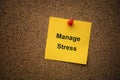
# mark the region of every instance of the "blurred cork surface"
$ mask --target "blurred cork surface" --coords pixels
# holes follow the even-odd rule
[[[119,80],[120,78],[120,0],[0,0],[0,80]],[[67,63],[56,61],[46,60],[44,59],[46,42],[48,27],[48,21],[50,16],[66,18],[72,18],[77,20],[88,21],[92,22],[92,29],[91,33],[89,50],[88,63],[86,66],[77,64]]]

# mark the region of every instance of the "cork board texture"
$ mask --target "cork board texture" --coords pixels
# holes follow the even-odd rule
[[[0,80],[119,80],[120,78],[120,23],[120,0],[0,0]],[[72,18],[77,20],[88,21],[93,22],[91,32],[89,51],[88,59],[88,63],[85,67],[85,65],[81,65],[56,61],[45,60],[44,58],[47,35],[48,29],[48,25],[49,17],[51,16],[65,18]]]

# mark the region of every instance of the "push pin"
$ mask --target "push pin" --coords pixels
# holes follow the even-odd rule
[[[72,26],[73,24],[73,19],[69,19],[67,23],[68,23],[69,26]]]

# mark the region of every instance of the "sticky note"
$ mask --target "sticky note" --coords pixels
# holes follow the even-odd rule
[[[82,64],[87,64],[88,50],[89,46],[91,29],[91,24],[93,23],[89,22],[74,20],[73,26],[72,24],[71,28],[67,23],[67,22],[69,19],[58,18],[54,17],[50,17],[49,19],[49,23],[47,39],[46,43],[45,58],[46,59],[51,60],[55,60],[59,61],[75,63]]]

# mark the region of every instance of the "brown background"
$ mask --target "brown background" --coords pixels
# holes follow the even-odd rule
[[[120,43],[120,0],[0,0],[0,80],[119,80],[120,78]],[[85,21],[89,21],[93,22],[92,27],[89,50],[88,63],[86,66],[82,65],[60,62],[56,61],[44,60],[45,50],[48,26],[48,21],[50,16],[60,17],[65,18],[73,18],[79,20]]]

